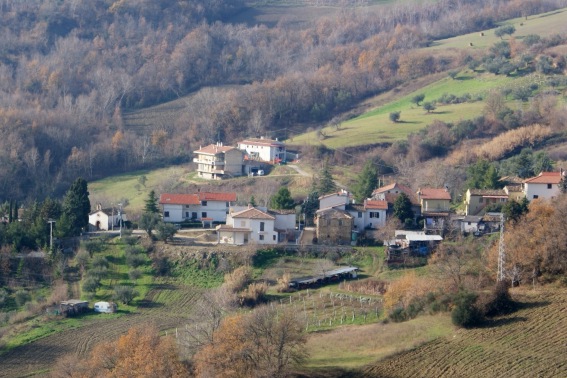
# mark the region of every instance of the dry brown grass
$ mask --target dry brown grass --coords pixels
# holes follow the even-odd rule
[[[481,145],[474,150],[474,154],[478,157],[491,161],[499,160],[518,148],[528,147],[532,147],[552,135],[553,133],[550,127],[537,124],[508,131],[494,138],[490,141]]]

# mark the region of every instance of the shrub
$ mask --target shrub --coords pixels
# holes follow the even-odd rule
[[[98,268],[108,268],[109,264],[107,260],[104,256],[96,256],[93,258],[92,265],[93,267]]]
[[[31,300],[31,297],[29,293],[25,290],[18,290],[15,294],[15,298],[16,304],[20,307],[24,305],[26,303]]]
[[[389,119],[393,122],[395,123],[399,121],[400,120],[401,112],[399,111],[395,111],[390,113],[389,114]]]
[[[89,294],[89,295],[93,295],[97,292],[96,291],[100,285],[100,281],[95,278],[96,277],[90,276],[84,280],[82,287],[83,291]]]
[[[288,292],[292,290],[289,286],[289,284],[291,280],[290,274],[288,273],[284,273],[281,278],[278,278],[277,283],[277,292]]]
[[[6,290],[2,288],[0,288],[0,308],[2,308],[2,307],[7,300],[8,296],[8,294]]]
[[[122,302],[124,304],[129,304],[133,299],[135,297],[140,294],[138,294],[138,292],[131,287],[129,286],[116,286],[114,289],[115,292],[113,296],[114,300]]]
[[[484,321],[482,313],[475,304],[477,298],[476,294],[468,292],[460,292],[454,302],[455,306],[452,311],[451,316],[453,324],[460,327],[467,328],[471,328],[480,325]]]
[[[252,270],[249,266],[244,266],[236,269],[232,272],[225,275],[224,279],[225,283],[224,284],[227,288],[233,292],[239,292],[243,290],[252,279]]]
[[[489,317],[507,314],[515,311],[517,306],[515,302],[512,299],[509,293],[509,283],[506,281],[499,281],[492,292],[487,296],[481,296],[478,301],[478,306],[484,315]]]
[[[400,307],[396,308],[390,312],[388,318],[394,322],[402,322],[407,320],[408,318],[404,308]]]
[[[259,283],[252,283],[239,295],[241,304],[248,306],[254,306],[260,303],[265,301],[265,295],[267,291],[268,287],[266,283],[263,282]]]
[[[138,269],[133,269],[131,270],[130,270],[128,274],[129,274],[129,278],[134,281],[142,277],[142,271]]]

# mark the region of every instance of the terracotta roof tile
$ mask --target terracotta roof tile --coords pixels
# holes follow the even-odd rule
[[[200,204],[199,197],[195,194],[177,194],[161,193],[159,204],[165,204],[188,205],[196,205]]]
[[[232,202],[236,201],[237,196],[235,192],[221,192],[217,193],[213,192],[199,192],[198,195],[200,200],[203,201],[215,201]]]
[[[435,188],[423,188],[425,189],[420,189],[420,194],[422,199],[433,200],[451,200],[451,196],[449,192],[446,190],[442,188],[441,189]]]
[[[245,219],[265,219],[272,220],[276,218],[258,209],[254,208],[250,208],[239,212],[232,215],[232,218]]]
[[[531,183],[544,184],[559,184],[561,180],[561,173],[559,172],[543,172],[538,175],[539,176],[534,177],[524,180],[524,183],[528,183],[533,184]]]
[[[502,189],[469,189],[471,194],[471,195],[482,196],[486,196],[499,197],[497,196],[507,197],[507,196],[506,192]]]
[[[244,144],[251,145],[268,146],[272,146],[277,147],[285,145],[282,142],[270,139],[256,138],[251,138],[242,141],[237,144]]]
[[[365,203],[365,208],[367,209],[380,210],[387,210],[388,208],[388,203],[387,201],[375,200],[366,200]]]

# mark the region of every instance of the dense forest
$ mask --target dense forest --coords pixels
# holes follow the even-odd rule
[[[348,110],[361,100],[418,77],[462,65],[479,57],[432,54],[417,50],[437,39],[492,27],[500,20],[534,14],[566,6],[565,0],[445,0],[384,6],[379,13],[361,12],[346,6],[334,17],[325,17],[303,26],[282,21],[272,28],[230,23],[231,18],[246,8],[245,1],[172,0],[157,2],[142,0],[73,0],[57,2],[42,0],[25,1],[1,0],[0,5],[0,141],[0,200],[42,198],[63,193],[78,175],[90,179],[122,171],[168,163],[187,161],[196,146],[218,140],[229,143],[242,136],[278,133],[282,128],[298,132]],[[159,124],[143,131],[125,128],[123,117],[127,112],[190,95],[183,115],[170,124]]]

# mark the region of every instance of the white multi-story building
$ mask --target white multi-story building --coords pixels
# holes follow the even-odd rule
[[[197,164],[197,173],[200,178],[216,180],[229,177],[240,176],[243,174],[243,168],[244,152],[234,147],[224,146],[220,143],[205,146],[193,152],[196,156],[192,161]]]
[[[242,245],[252,243],[263,245],[270,244],[278,244],[278,233],[275,229],[275,223],[276,217],[253,207],[250,207],[246,209],[235,213],[228,214],[226,224],[217,226],[218,240],[219,244],[229,244]]]
[[[245,151],[249,159],[273,163],[278,163],[286,160],[286,151],[285,144],[277,140],[268,139],[262,138],[255,138],[247,139],[238,143],[238,149]]]
[[[226,222],[229,210],[236,200],[236,193],[223,193],[200,192],[193,194],[175,194],[165,193],[161,194],[159,203],[162,207],[163,221],[168,222],[177,223],[189,220],[208,222],[208,223],[217,222]]]

